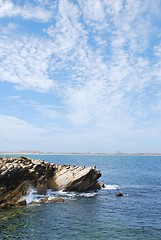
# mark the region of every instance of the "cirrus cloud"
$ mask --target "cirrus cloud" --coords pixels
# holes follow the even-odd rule
[[[124,140],[137,135],[153,136],[152,132],[157,133],[157,128],[160,133],[159,123],[161,117],[159,112],[161,99],[161,48],[160,29],[158,23],[161,14],[155,9],[160,8],[158,0],[151,4],[151,0],[143,1],[139,0],[131,1],[116,0],[76,1],[69,0],[49,1],[35,1],[31,3],[18,5],[11,1],[0,1],[4,4],[0,12],[1,19],[7,16],[11,19],[16,16],[21,16],[25,21],[29,20],[34,22],[43,21],[43,25],[38,25],[38,34],[33,31],[31,35],[26,31],[22,33],[19,26],[23,27],[23,22],[10,23],[2,28],[0,38],[0,81],[12,83],[19,90],[26,90],[40,93],[50,94],[57,100],[57,104],[63,106],[63,110],[57,111],[51,107],[44,109],[43,104],[31,108],[40,113],[45,113],[47,118],[56,122],[59,118],[60,124],[57,129],[69,128],[75,132],[77,128],[92,133],[91,129],[98,134],[99,129],[102,133],[102,139],[105,139],[105,135],[110,137],[118,133]],[[46,106],[52,106],[49,102]]]
[[[0,18],[7,17],[16,17],[20,16],[25,19],[28,20],[34,20],[39,21],[46,22],[51,19],[52,15],[52,12],[41,7],[32,5],[30,1],[30,4],[26,2],[23,2],[23,5],[14,4],[11,0],[0,0]]]

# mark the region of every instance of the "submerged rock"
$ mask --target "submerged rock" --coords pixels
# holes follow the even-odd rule
[[[50,198],[46,197],[47,198],[42,198],[37,201],[33,201],[29,204],[38,204],[51,203],[49,202],[54,203],[63,203],[64,201],[64,199],[59,197]]]
[[[99,189],[103,186],[98,180],[102,174],[96,170],[96,167],[75,166],[67,165],[59,165],[51,163],[46,162],[43,160],[35,160],[27,157],[11,158],[5,157],[1,157],[0,160],[0,207],[6,207],[21,205],[26,205],[25,201],[22,200],[22,197],[26,195],[31,187],[36,189],[37,193],[41,194],[45,194],[47,189],[57,190],[74,191],[83,192],[83,191]]]
[[[115,195],[116,197],[120,197],[123,196],[123,193],[119,192],[116,192]]]

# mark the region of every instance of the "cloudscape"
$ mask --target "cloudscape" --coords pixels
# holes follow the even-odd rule
[[[73,0],[0,0],[0,109],[0,151],[34,150],[60,152],[140,152],[161,152],[161,24],[161,5],[160,0]]]

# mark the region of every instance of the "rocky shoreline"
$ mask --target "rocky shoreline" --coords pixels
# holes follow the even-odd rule
[[[48,188],[54,191],[62,190],[65,191],[71,191],[84,192],[84,191],[100,189],[103,185],[98,180],[101,176],[100,171],[96,170],[96,167],[75,166],[67,165],[59,165],[47,162],[43,160],[39,160],[33,159],[26,157],[23,156],[19,157],[0,157],[0,208],[9,208],[15,206],[19,206],[26,205],[26,201],[25,197],[28,193],[31,187],[35,189],[38,194],[45,194]],[[53,202],[63,202],[63,198],[49,199],[45,198],[40,200],[40,203]]]

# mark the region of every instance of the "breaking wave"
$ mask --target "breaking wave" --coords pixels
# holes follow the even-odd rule
[[[102,189],[107,190],[115,190],[120,189],[120,186],[115,184],[105,184],[105,187]]]
[[[78,193],[80,192],[70,192],[61,190],[57,191],[47,190],[46,194],[44,195],[37,194],[36,190],[32,188],[30,188],[28,195],[25,196],[25,197],[27,204],[29,204],[34,201],[35,202],[40,202],[38,201],[42,198],[47,198],[51,199],[55,197],[60,197],[65,199],[66,200],[75,200],[79,198],[91,198],[98,195],[98,192],[94,191],[86,192]],[[105,187],[101,189],[106,190],[116,190],[120,189],[120,186],[116,184],[105,184]]]
[[[76,198],[83,197],[87,198],[96,196],[97,194],[97,192],[85,192],[81,193],[75,192],[62,191],[62,190],[57,191],[53,191],[49,190],[48,193],[49,194],[51,194],[51,196],[56,197],[63,197],[65,199],[76,200]]]
[[[96,196],[99,193],[95,192],[85,192],[81,193],[75,192],[69,192],[61,190],[57,191],[48,190],[45,195],[43,195],[37,194],[36,190],[32,188],[30,188],[28,195],[24,196],[28,205],[29,204],[32,202],[39,202],[39,200],[43,198],[47,198],[51,199],[56,197],[60,197],[65,199],[68,200],[76,200],[76,199],[81,197],[84,198],[88,198]]]
[[[24,197],[26,200],[27,204],[29,204],[33,202],[38,202],[41,201],[39,200],[43,198],[47,198],[51,197],[51,198],[55,196],[51,196],[53,195],[46,193],[48,194],[38,194],[36,190],[34,188],[30,188],[28,194],[25,196]]]

